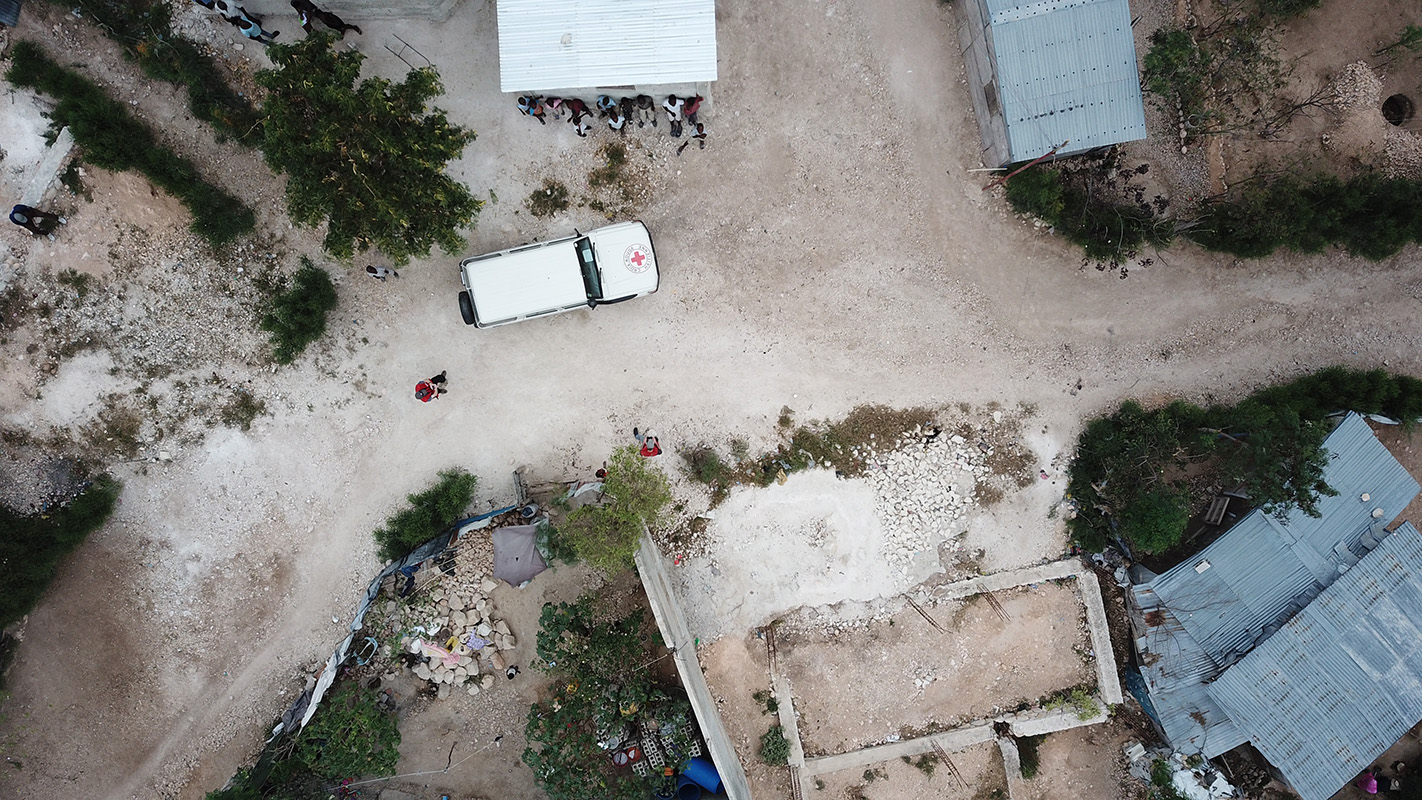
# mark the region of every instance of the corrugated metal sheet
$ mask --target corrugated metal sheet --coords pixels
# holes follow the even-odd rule
[[[1276,629],[1311,601],[1338,576],[1338,565],[1355,563],[1357,556],[1339,554],[1339,548],[1357,548],[1364,530],[1381,528],[1397,516],[1418,492],[1420,486],[1377,440],[1361,415],[1348,414],[1324,442],[1331,461],[1325,470],[1325,479],[1339,494],[1319,501],[1319,519],[1295,509],[1283,523],[1257,509],[1201,553],[1166,572],[1149,584],[1197,643],[1223,668],[1232,664],[1252,648],[1270,628]],[[1370,514],[1379,506],[1385,511],[1377,521]],[[1201,573],[1195,570],[1204,561],[1211,565]],[[1364,492],[1371,496],[1368,502],[1359,500]]]
[[[1171,610],[1162,605],[1158,596],[1148,586],[1134,586],[1131,591],[1133,628],[1140,634],[1137,643],[1143,677],[1161,727],[1174,747],[1184,752],[1207,752],[1211,755],[1228,750],[1244,742],[1245,738],[1225,713],[1206,692],[1206,681],[1219,674],[1220,668],[1180,624]]]
[[[22,0],[0,0],[0,25],[12,27],[18,25],[19,18],[22,5]]]
[[[1146,128],[1127,0],[1043,0],[1027,3],[1008,0],[989,0],[988,7],[999,94],[1013,161],[1034,159],[1069,141],[1068,152],[1146,138]]]
[[[1207,690],[1305,800],[1326,800],[1422,719],[1422,584],[1422,537],[1410,523],[1405,523],[1269,639],[1218,678]]]
[[[717,79],[714,0],[497,0],[497,15],[501,84],[503,93],[589,87],[707,82]]]

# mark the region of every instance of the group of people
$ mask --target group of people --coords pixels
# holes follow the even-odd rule
[[[642,95],[614,99],[608,95],[599,95],[591,109],[582,99],[525,95],[517,97],[517,106],[521,114],[537,119],[540,124],[547,124],[547,118],[561,119],[565,110],[569,112],[569,120],[578,136],[586,137],[593,126],[591,118],[604,119],[610,130],[625,134],[630,122],[635,121],[637,127],[658,126],[658,107],[651,95]],[[698,121],[697,116],[705,99],[699,95],[689,98],[670,95],[660,104],[660,110],[667,115],[672,138],[682,138],[685,124],[691,126],[690,139],[678,149],[678,154],[693,140],[697,140],[701,149],[705,148],[707,133],[705,124]]]
[[[220,13],[225,20],[236,27],[248,38],[263,44],[271,44],[280,35],[279,31],[266,31],[262,25],[262,18],[251,13],[233,0],[192,0],[197,4]],[[358,26],[346,23],[336,14],[320,9],[310,0],[290,0],[290,4],[300,17],[302,29],[308,33],[313,31],[313,20],[318,21],[328,28],[339,32],[343,38],[348,29],[363,34]]]

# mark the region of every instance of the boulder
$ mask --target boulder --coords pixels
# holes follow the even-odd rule
[[[492,592],[497,588],[498,584],[494,579],[485,577],[479,586],[483,592],[487,594]]]
[[[497,652],[493,652],[490,660],[493,667],[496,671],[502,672],[506,669],[507,665],[501,653]]]
[[[493,623],[492,628],[499,633],[507,635],[511,634],[511,630],[505,620],[498,620]]]
[[[413,669],[414,674],[424,680],[430,680],[432,677],[432,672],[427,664],[422,663],[416,665]]]
[[[467,621],[465,613],[461,610],[456,610],[452,612],[450,619],[453,626],[456,630],[465,628],[467,625]]]
[[[489,638],[492,632],[492,627],[486,623],[481,623],[476,627],[476,632],[480,637]]]
[[[470,696],[477,696],[481,691],[480,687],[478,683],[471,683],[468,687],[467,691]]]
[[[480,679],[480,684],[483,689],[491,689],[495,683],[494,675],[490,674],[485,674]]]
[[[437,699],[441,700],[446,699],[450,694],[453,688],[449,685],[441,685],[437,691]]]

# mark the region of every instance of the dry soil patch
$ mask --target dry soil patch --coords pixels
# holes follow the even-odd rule
[[[962,780],[957,779],[934,755],[915,756],[910,763],[897,759],[868,766],[819,776],[816,783],[809,797],[830,800],[903,800],[908,797],[926,800],[1000,800],[1007,797],[1007,784],[1000,753],[995,742],[986,742],[948,754]]]
[[[1041,584],[994,593],[1008,619],[1004,620],[984,594],[922,608],[945,630],[940,631],[910,606],[888,617],[854,625],[815,625],[815,611],[802,621],[791,619],[777,630],[779,670],[789,679],[794,694],[801,737],[808,757],[842,753],[880,742],[893,735],[907,736],[950,728],[1034,703],[1053,693],[1094,681],[1094,671],[1082,653],[1089,647],[1084,614],[1073,582]]]

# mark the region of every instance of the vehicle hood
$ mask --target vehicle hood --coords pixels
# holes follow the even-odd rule
[[[598,230],[592,238],[603,289],[603,299],[607,301],[655,292],[659,285],[659,270],[650,234],[642,222],[627,222]]]

